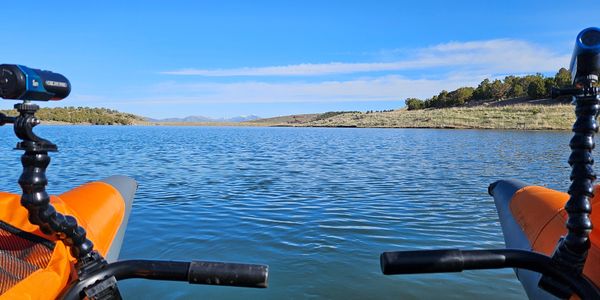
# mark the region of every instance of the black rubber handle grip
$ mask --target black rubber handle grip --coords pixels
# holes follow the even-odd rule
[[[403,274],[435,273],[446,272],[460,272],[464,270],[464,259],[461,250],[455,249],[447,249],[445,250],[404,251],[390,252],[381,253],[380,260],[382,272],[386,275]]]
[[[234,263],[214,262],[194,261],[190,263],[188,274],[188,282],[192,284],[202,284],[260,288],[266,288],[268,283],[268,266],[263,265],[245,264]]]

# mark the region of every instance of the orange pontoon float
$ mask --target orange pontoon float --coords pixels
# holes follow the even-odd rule
[[[532,251],[550,256],[554,253],[556,247],[561,237],[567,234],[566,224],[568,219],[568,214],[564,207],[569,199],[569,194],[538,186],[532,186],[517,180],[502,180],[490,185],[490,192],[494,197],[504,235],[505,243],[508,248]],[[589,236],[590,244],[582,274],[596,286],[600,286],[600,231],[592,231]],[[530,299],[555,299],[550,294],[537,287],[541,278],[540,274],[524,269],[516,269],[515,272]],[[591,210],[600,212],[600,186],[596,186],[594,193],[595,197],[591,199]],[[600,224],[600,214],[594,214],[591,218],[592,223]]]
[[[44,235],[38,226],[31,224],[28,220],[28,212],[20,203],[21,195],[0,192],[0,268],[0,293],[2,298],[11,299],[55,299],[60,295],[67,283],[73,280],[72,275],[76,259],[71,255],[63,242],[57,238]],[[50,202],[59,213],[66,215],[72,215],[87,231],[87,236],[94,244],[96,249],[109,263],[115,262],[118,258],[131,209],[133,197],[137,185],[134,180],[124,176],[113,176],[103,180],[86,184],[60,195],[51,197]]]

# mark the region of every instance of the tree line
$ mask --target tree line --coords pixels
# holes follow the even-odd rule
[[[471,87],[462,87],[450,92],[443,90],[439,94],[427,99],[423,100],[416,98],[406,98],[405,103],[408,110],[413,110],[429,108],[438,108],[460,106],[472,101],[487,100],[491,100],[496,101],[506,99],[522,97],[527,97],[531,99],[536,99],[549,98],[553,86],[564,87],[571,85],[571,74],[567,69],[562,68],[552,77],[546,77],[539,73],[533,75],[521,76],[506,76],[503,80],[497,79],[492,81],[486,78],[475,88]]]
[[[111,125],[131,125],[138,121],[144,121],[144,118],[133,114],[125,113],[110,109],[104,108],[74,107],[59,107],[55,108],[41,108],[36,114],[37,118],[43,121],[54,121],[78,124]],[[3,114],[14,116],[19,114],[14,110],[0,110]]]
[[[352,113],[360,113],[357,111],[331,111],[319,115],[312,121],[317,121],[327,119],[341,114]]]
[[[381,113],[390,112],[394,111],[394,109],[390,109],[388,110],[370,110],[366,111],[366,114],[375,113]]]

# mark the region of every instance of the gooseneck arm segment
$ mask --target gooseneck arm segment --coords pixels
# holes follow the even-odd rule
[[[572,129],[574,135],[569,144],[572,151],[568,161],[572,169],[570,176],[571,184],[568,190],[569,199],[565,206],[568,217],[566,224],[568,232],[560,241],[552,257],[552,264],[557,268],[566,273],[575,276],[581,275],[586,261],[589,248],[591,243],[589,237],[593,227],[590,217],[591,209],[590,199],[594,196],[594,182],[597,176],[592,167],[594,162],[591,151],[595,148],[594,136],[598,131],[597,116],[600,109],[600,97],[598,93],[598,88],[594,86],[598,78],[594,75],[588,75],[578,83],[582,88],[564,90],[560,95],[574,95],[576,120]],[[569,297],[569,290],[563,284],[548,276],[543,276],[538,286],[558,296]]]
[[[40,137],[33,133],[33,128],[41,122],[34,116],[40,106],[25,101],[14,106],[19,113],[18,117],[8,117],[0,114],[0,124],[13,123],[16,136],[21,139],[15,149],[26,151],[21,157],[23,171],[18,181],[22,190],[21,205],[28,210],[28,220],[33,224],[39,226],[41,231],[45,234],[54,236],[69,247],[71,255],[77,259],[76,268],[79,278],[84,278],[89,274],[103,268],[107,263],[98,252],[93,250],[93,244],[87,237],[85,229],[81,227],[73,216],[65,215],[58,212],[50,202],[50,198],[45,188],[48,183],[45,172],[50,163],[48,152],[54,152],[58,150],[56,145],[49,141]],[[106,289],[110,291],[112,299],[120,299],[118,289],[114,283]]]
[[[57,146],[49,141],[41,138],[33,133],[33,127],[39,124],[34,114],[39,109],[37,105],[25,102],[14,105],[19,114],[14,121],[14,130],[16,134],[22,141],[18,143],[16,149],[25,151],[21,158],[21,162],[23,166],[23,171],[19,179],[19,184],[23,191],[21,203],[29,212],[29,221],[33,224],[38,225],[43,233],[55,236],[69,246],[72,256],[80,260],[89,255],[93,250],[93,243],[87,238],[85,229],[78,225],[75,217],[62,215],[51,205],[49,196],[45,189],[48,182],[45,173],[50,161],[48,153],[57,151]]]

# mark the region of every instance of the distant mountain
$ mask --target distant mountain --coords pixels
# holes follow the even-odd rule
[[[187,116],[189,117],[179,118],[173,118],[155,119],[151,121],[160,122],[209,122],[213,121],[212,119],[207,117],[201,116]]]
[[[197,122],[195,123],[204,122],[237,122],[250,121],[255,120],[261,118],[259,116],[251,115],[246,115],[244,116],[240,116],[229,118],[213,118],[202,116],[190,116],[182,118],[175,118],[155,119],[147,118],[148,121],[153,122],[181,122],[188,123]]]
[[[243,116],[239,116],[227,119],[223,119],[225,123],[226,122],[238,122],[251,121],[259,119],[261,119],[261,117],[254,115],[247,115]]]

